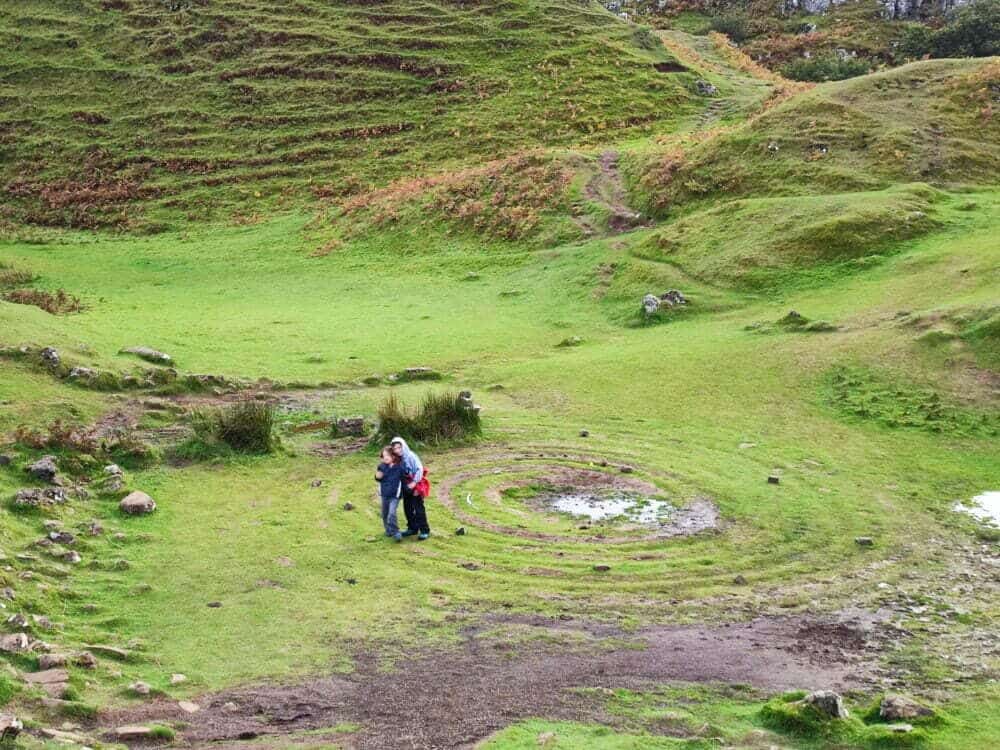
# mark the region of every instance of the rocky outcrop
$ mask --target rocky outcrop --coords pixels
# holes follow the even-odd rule
[[[880,0],[885,17],[892,19],[910,19],[925,18],[944,15],[956,7],[966,4],[969,0]],[[785,0],[783,6],[785,13],[823,14],[829,10],[831,6],[840,5],[847,0]]]
[[[173,359],[169,354],[144,346],[122,348],[119,353],[124,354],[131,354],[149,362],[157,364],[169,365],[173,363]]]
[[[822,690],[811,693],[801,700],[802,703],[813,707],[824,716],[833,719],[843,719],[848,718],[848,712],[843,703],[842,697],[837,692],[826,690]]]
[[[894,694],[887,694],[882,699],[879,711],[880,718],[890,721],[910,720],[934,715],[933,710],[905,696]]]

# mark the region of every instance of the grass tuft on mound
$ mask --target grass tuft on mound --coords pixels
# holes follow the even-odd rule
[[[481,419],[477,410],[458,393],[428,393],[416,410],[406,410],[395,394],[390,394],[378,408],[378,427],[373,438],[373,444],[382,445],[398,435],[409,441],[427,444],[457,443],[479,436],[482,432]]]

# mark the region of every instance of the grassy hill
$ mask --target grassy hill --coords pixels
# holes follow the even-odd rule
[[[302,205],[321,197],[341,197],[409,175],[505,155],[529,146],[582,145],[663,132],[691,107],[693,76],[656,70],[671,58],[651,36],[619,22],[594,2],[506,0],[500,3],[415,0],[369,3],[219,1],[80,0],[58,3],[29,0],[0,8],[0,192],[4,222],[83,228],[104,226],[151,231],[177,221],[241,217]]]

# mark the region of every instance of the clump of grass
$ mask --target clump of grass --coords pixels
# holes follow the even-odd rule
[[[432,444],[457,442],[479,436],[482,430],[480,414],[456,393],[429,393],[418,408],[411,411],[402,406],[395,394],[391,394],[379,407],[378,415],[379,425],[373,439],[375,443],[381,444],[398,435],[410,441]]]
[[[173,741],[176,736],[176,732],[170,727],[162,725],[155,725],[150,727],[150,738],[166,741]]]
[[[275,413],[273,404],[251,400],[242,400],[223,408],[199,410],[192,417],[192,424],[195,434],[193,440],[195,444],[187,446],[186,457],[192,458],[225,453],[227,449],[238,453],[259,454],[272,452],[277,446],[277,439],[274,433]]]
[[[9,676],[5,674],[0,674],[0,707],[4,706],[11,701],[14,696],[19,692],[20,688],[18,684]]]
[[[2,264],[0,264],[0,288],[7,289],[26,286],[34,282],[37,277],[32,273],[18,269]]]
[[[3,299],[11,303],[35,306],[52,315],[57,315],[74,313],[83,311],[83,305],[81,300],[61,289],[54,292],[32,289],[16,289],[3,295]]]

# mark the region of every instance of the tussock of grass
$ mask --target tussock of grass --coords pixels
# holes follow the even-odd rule
[[[382,445],[395,436],[401,436],[407,440],[427,444],[456,443],[479,436],[482,431],[481,419],[477,411],[471,408],[455,393],[429,393],[416,410],[409,411],[402,406],[395,394],[391,394],[380,406],[378,412],[379,424],[372,442]]]
[[[34,289],[16,289],[3,294],[2,299],[15,304],[29,305],[37,307],[52,315],[63,315],[83,311],[83,304],[81,300],[61,289],[54,292]]]
[[[249,454],[262,454],[272,452],[278,446],[278,439],[275,434],[275,410],[271,403],[245,399],[224,407],[199,410],[192,415],[191,422],[195,435],[176,449],[174,454],[182,459],[197,460],[225,455],[231,452]]]

